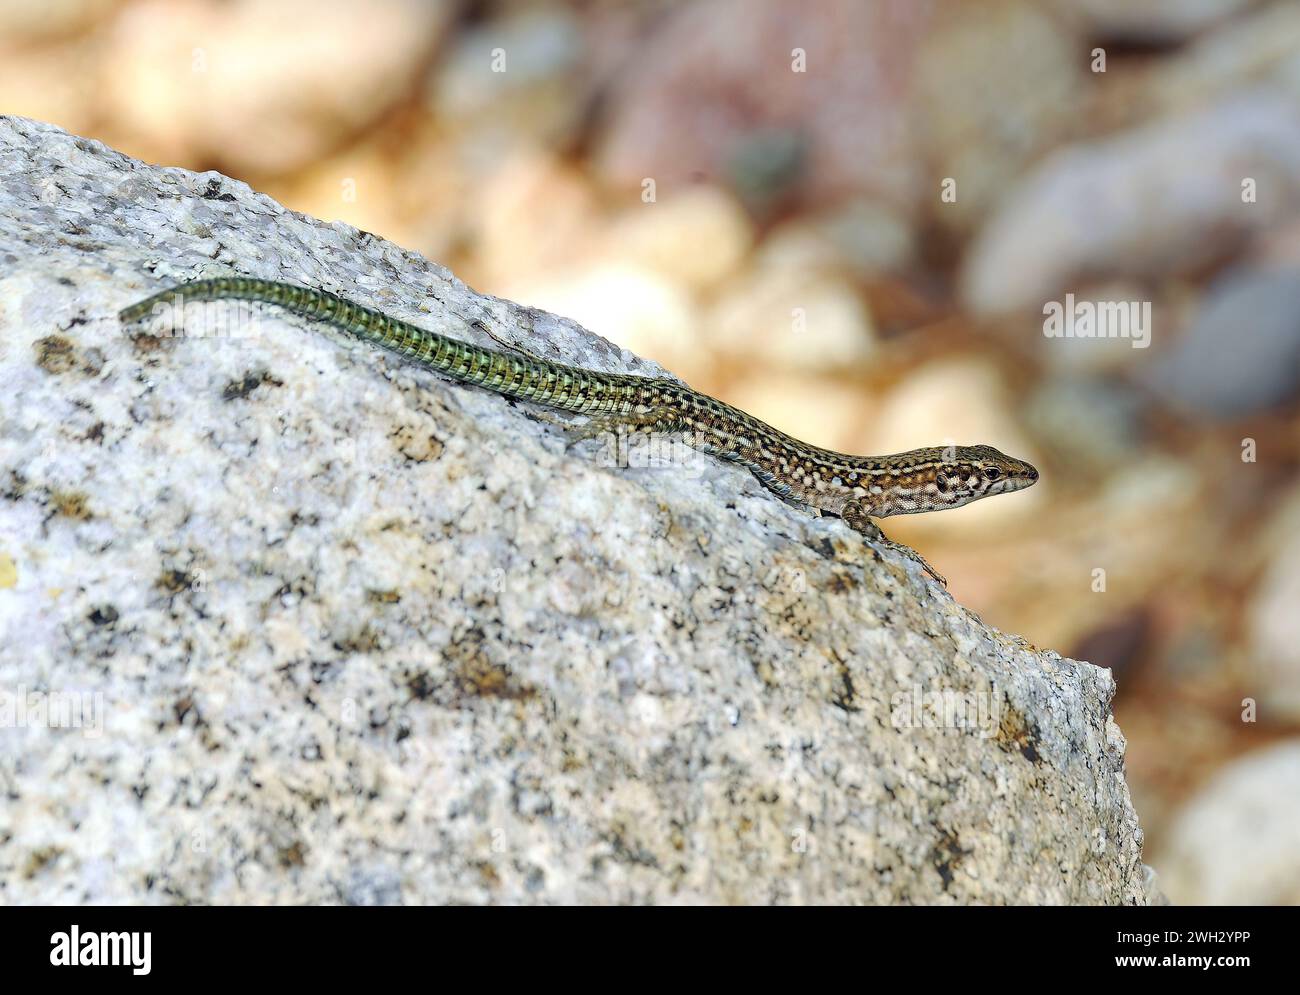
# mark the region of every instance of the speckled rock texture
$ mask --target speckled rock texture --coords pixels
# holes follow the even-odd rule
[[[481,316],[498,338],[572,363],[651,374],[658,370],[561,319],[474,294],[439,266],[363,232],[297,215],[224,176],[150,167],[44,124],[0,118],[0,667],[0,901],[11,903],[1144,903],[1141,837],[1124,778],[1124,740],[1110,716],[1111,675],[990,629],[892,549],[872,549],[835,519],[814,519],[774,499],[740,469],[702,458],[619,467],[592,441],[567,450],[564,432],[497,396],[465,388],[267,308],[243,334],[125,335],[117,309],[173,281],[234,272],[319,285],[451,334],[480,336],[466,321]]]

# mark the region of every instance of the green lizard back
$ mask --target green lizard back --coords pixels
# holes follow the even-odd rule
[[[324,321],[360,339],[370,342],[461,382],[481,386],[501,394],[585,414],[626,414],[640,402],[645,389],[660,381],[644,377],[603,373],[489,349],[428,330],[357,304],[332,293],[283,282],[237,277],[196,280],[169,288],[120,311],[119,320],[125,325],[141,322],[163,309],[182,312],[186,303],[225,300],[237,300],[272,304],[306,319]]]

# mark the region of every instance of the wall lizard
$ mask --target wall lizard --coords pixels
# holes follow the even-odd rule
[[[987,445],[935,447],[882,456],[852,456],[808,445],[725,403],[672,380],[583,369],[528,356],[489,349],[415,326],[331,293],[284,282],[232,277],[192,281],[167,289],[120,311],[122,325],[136,324],[163,312],[183,313],[184,302],[234,300],[273,304],[305,319],[323,321],[450,378],[510,397],[590,417],[577,431],[574,441],[613,432],[680,433],[693,449],[746,466],[764,486],[784,500],[811,511],[839,516],[856,532],[915,557],[938,582],[944,579],[916,552],[887,539],[871,519],[954,508],[991,495],[1024,489],[1038,480],[1038,470]]]

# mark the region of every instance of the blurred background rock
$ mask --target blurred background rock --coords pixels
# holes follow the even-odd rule
[[[1044,481],[1021,495],[887,524],[947,573],[954,596],[1005,630],[1115,670],[1131,787],[1161,884],[1175,902],[1300,902],[1300,39],[1300,5],[1288,0],[819,0],[440,2],[426,0],[10,0],[0,5],[0,111],[47,120],[148,161],[227,173],[301,211],[365,228],[444,263],[477,289],[562,313],[804,439],[839,449],[873,454],[950,441],[989,443],[1039,464]],[[1150,349],[1128,340],[1046,337],[1043,307],[1073,300],[1151,303]]]

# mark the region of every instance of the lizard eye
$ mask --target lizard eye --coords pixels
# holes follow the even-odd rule
[[[1001,475],[1001,470],[995,466],[988,466],[983,469],[983,475],[987,480],[992,481],[999,479]]]
[[[942,473],[936,474],[935,485],[939,492],[946,493],[949,488],[949,481],[947,476]]]

